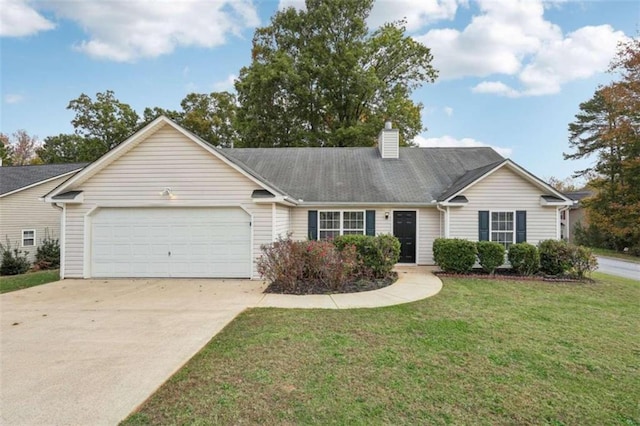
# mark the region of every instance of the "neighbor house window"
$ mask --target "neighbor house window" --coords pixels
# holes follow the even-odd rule
[[[491,212],[490,231],[491,241],[497,242],[503,244],[508,251],[510,245],[515,242],[515,227],[514,212]]]
[[[355,234],[365,235],[365,211],[319,211],[319,220],[318,235],[320,240],[331,239],[340,235]]]
[[[24,247],[35,246],[35,239],[36,235],[35,230],[31,229],[33,230],[22,230],[22,246]]]

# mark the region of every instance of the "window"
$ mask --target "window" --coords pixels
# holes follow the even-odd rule
[[[25,247],[31,246],[35,246],[35,230],[31,229],[33,230],[22,230],[22,246]]]
[[[515,242],[514,221],[514,212],[491,212],[490,229],[491,240],[503,244],[508,251],[510,245]]]
[[[319,211],[319,232],[318,236],[320,240],[331,239],[340,235],[355,234],[365,235],[365,226],[364,211]]]

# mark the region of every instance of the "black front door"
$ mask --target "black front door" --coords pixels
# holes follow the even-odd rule
[[[393,224],[394,236],[400,241],[401,247],[399,263],[416,263],[416,211],[394,211],[393,218]]]

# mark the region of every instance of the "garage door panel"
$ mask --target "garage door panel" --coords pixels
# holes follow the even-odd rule
[[[238,208],[114,208],[99,210],[93,218],[91,239],[92,259],[91,275],[97,277],[249,277],[251,273],[251,238],[250,215]]]

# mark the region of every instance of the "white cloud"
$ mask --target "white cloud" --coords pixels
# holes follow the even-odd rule
[[[544,7],[558,7],[554,2],[550,3],[539,0],[478,0],[480,12],[462,31],[448,28],[431,30],[416,39],[430,47],[434,55],[434,66],[440,70],[441,79],[452,79],[464,77],[484,77],[498,75],[517,77],[521,88],[514,88],[494,79],[482,82],[472,89],[477,93],[491,93],[512,97],[550,94],[559,92],[562,84],[577,79],[590,77],[604,70],[615,52],[617,42],[625,38],[624,33],[613,29],[610,25],[591,26],[583,27],[564,36],[560,27],[544,19]]]
[[[24,96],[19,94],[6,94],[4,97],[4,102],[7,104],[16,104],[21,102],[24,100]]]
[[[44,17],[28,4],[27,0],[2,0],[0,10],[0,36],[17,37],[32,35],[41,31],[52,30],[56,25]]]
[[[457,139],[448,135],[435,138],[427,138],[420,135],[413,140],[419,147],[490,147],[492,148],[501,155],[505,157],[510,157],[512,153],[512,149],[510,148],[500,147],[484,143],[471,138],[467,138]]]
[[[124,62],[144,58],[151,58],[170,53],[179,46],[190,46],[210,48],[224,44],[229,35],[239,35],[243,29],[254,27],[260,23],[255,7],[250,0],[193,0],[171,1],[130,0],[117,2],[93,0],[78,1],[58,0],[42,0],[36,5],[53,11],[57,17],[72,21],[84,29],[89,38],[75,43],[74,48],[93,57]]]
[[[232,92],[235,90],[234,83],[238,76],[234,74],[230,74],[226,79],[216,82],[213,85],[213,90],[216,91],[227,91]]]
[[[368,26],[372,29],[378,28],[385,23],[406,19],[406,26],[408,31],[415,31],[427,24],[442,20],[450,20],[454,18],[459,6],[467,4],[467,0],[379,0],[375,2],[370,15],[367,21]],[[278,7],[279,10],[289,7],[304,10],[305,6],[304,0],[280,0]]]
[[[452,107],[447,106],[443,108],[443,110],[447,116],[451,117],[452,116],[454,111]]]

